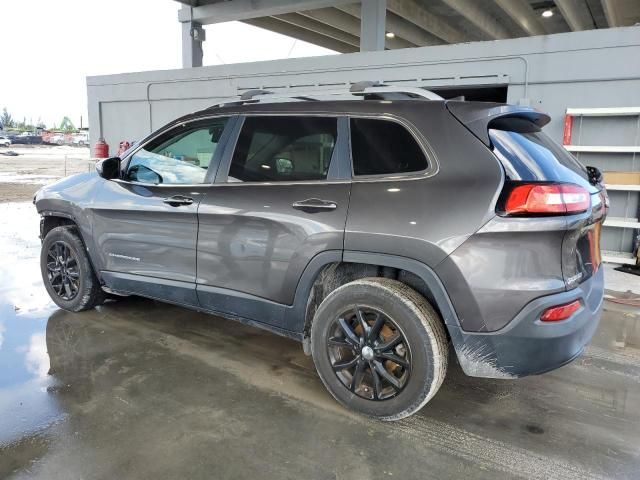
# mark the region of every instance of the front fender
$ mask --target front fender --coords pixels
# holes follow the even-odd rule
[[[34,199],[34,204],[39,214],[44,217],[58,217],[70,220],[76,225],[85,244],[90,260],[98,273],[101,267],[93,262],[99,257],[95,253],[95,244],[93,240],[93,224],[92,207],[96,195],[105,181],[95,173],[82,173],[65,178],[44,187],[37,192]]]

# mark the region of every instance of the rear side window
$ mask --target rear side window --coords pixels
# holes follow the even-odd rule
[[[428,162],[422,150],[411,133],[403,126],[396,122],[379,119],[367,119],[354,118],[350,119],[353,172],[355,176],[372,175],[386,175],[407,173],[423,171],[427,168]]]
[[[582,183],[589,178],[586,169],[568,152],[536,127],[527,129],[521,128],[517,131],[509,130],[489,129],[489,134],[493,147],[494,152],[504,167],[508,181],[554,181]]]
[[[246,118],[234,153],[228,176],[228,182],[264,182],[322,180],[326,179],[337,138],[337,118],[309,117],[299,117],[259,116]]]

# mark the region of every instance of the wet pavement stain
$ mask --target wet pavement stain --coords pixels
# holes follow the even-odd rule
[[[0,450],[0,478],[66,479],[71,478],[328,478],[519,478],[640,478],[640,335],[638,310],[608,303],[599,331],[583,356],[573,363],[549,374],[516,380],[490,380],[465,377],[452,357],[448,375],[439,393],[417,416],[392,424],[369,420],[342,409],[325,391],[310,360],[296,342],[229,321],[145,299],[127,298],[78,315],[59,310],[49,299],[40,281],[38,217],[30,203],[0,204]]]

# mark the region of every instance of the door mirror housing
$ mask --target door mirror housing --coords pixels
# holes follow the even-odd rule
[[[111,157],[102,160],[96,163],[95,167],[97,172],[99,176],[107,180],[115,179],[120,177],[120,171],[121,159],[118,157]]]

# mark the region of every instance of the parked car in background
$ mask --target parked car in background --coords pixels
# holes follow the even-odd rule
[[[22,132],[21,134],[17,135],[10,136],[10,139],[13,144],[42,144],[43,142],[41,135],[36,135],[29,132]]]
[[[65,144],[65,136],[62,134],[56,134],[49,137],[48,143],[52,144],[61,145]]]
[[[0,136],[0,146],[8,147],[9,146],[13,143],[11,141],[8,137],[4,136]]]
[[[41,219],[41,272],[48,293],[59,307],[76,312],[99,306],[108,293],[140,295],[235,319],[302,341],[327,389],[341,404],[369,416],[394,421],[415,413],[433,397],[444,379],[451,349],[468,376],[510,379],[554,370],[579,356],[595,332],[602,312],[604,288],[599,239],[609,202],[598,169],[585,167],[541,130],[551,118],[532,108],[505,104],[448,100],[423,90],[353,86],[363,101],[325,100],[304,94],[309,101],[261,102],[253,96],[178,118],[121,155],[98,162],[96,173],[79,174],[42,188],[33,199]]]
[[[72,138],[72,144],[75,146],[87,146],[89,145],[89,141],[88,134],[86,133],[81,133],[74,135]]]

